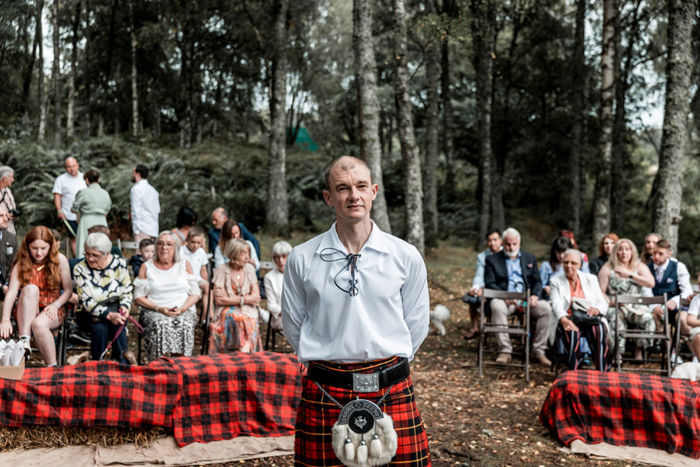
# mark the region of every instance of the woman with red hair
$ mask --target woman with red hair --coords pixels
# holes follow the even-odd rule
[[[30,230],[20,244],[18,253],[12,268],[9,286],[3,305],[2,321],[0,325],[0,337],[6,339],[12,335],[11,313],[19,293],[16,315],[20,338],[19,343],[24,346],[26,355],[31,354],[30,339],[32,333],[47,366],[56,366],[56,350],[52,331],[58,328],[65,317],[64,305],[68,302],[72,292],[72,286],[68,259],[59,250],[58,244],[47,227],[37,226]]]
[[[591,274],[598,275],[599,271],[607,262],[614,246],[620,238],[614,233],[608,233],[603,237],[599,243],[599,256],[590,263],[590,270]]]

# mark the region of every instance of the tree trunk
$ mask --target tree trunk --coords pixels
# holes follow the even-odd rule
[[[361,131],[361,153],[371,172],[373,181],[380,187],[372,209],[372,218],[380,229],[387,233],[392,233],[384,190],[382,164],[382,157],[378,133],[379,113],[379,106],[377,96],[376,73],[376,65],[373,46],[372,29],[371,2],[367,0],[354,0],[355,33],[354,38],[356,78],[359,90],[359,103],[360,107],[359,120]]]
[[[584,125],[586,116],[585,101],[585,25],[586,9],[588,0],[577,0],[576,24],[575,31],[573,59],[573,78],[572,82],[573,100],[573,112],[574,116],[572,130],[572,144],[569,163],[570,175],[569,203],[570,227],[576,234],[581,234],[582,200],[582,184],[581,162],[585,149]]]
[[[91,136],[91,107],[92,103],[91,98],[91,84],[89,79],[85,79],[85,109],[84,113],[85,117],[85,137],[88,138]],[[85,60],[84,62],[87,69],[91,63],[91,57],[89,51],[90,50],[89,43],[90,39],[89,35],[90,27],[90,20],[89,20],[91,8],[90,1],[86,0],[86,28],[85,33],[86,39],[85,56]]]
[[[285,237],[289,234],[288,196],[286,181],[286,89],[287,67],[287,17],[289,6],[289,0],[275,0],[274,7],[274,42],[272,50],[270,116],[271,114],[269,153],[269,169],[266,229],[270,234]]]
[[[133,0],[128,0],[128,5],[129,11],[131,32],[130,36],[131,40],[131,77],[132,99],[132,136],[137,138],[139,131],[139,119],[138,84],[137,57],[137,41],[135,25],[135,20]]]
[[[39,125],[37,139],[38,143],[43,143],[45,139],[46,123],[46,99],[44,87],[44,71],[43,48],[43,10],[44,0],[37,0],[37,20],[36,24],[38,45],[39,49],[39,62],[38,69],[39,73],[38,82],[38,94],[40,113]]]
[[[60,148],[62,144],[61,111],[61,99],[62,95],[61,90],[60,67],[60,37],[59,14],[59,0],[54,0],[52,7],[53,23],[53,50],[54,54],[53,67],[54,104],[54,143],[55,147]]]
[[[597,179],[594,200],[593,243],[597,244],[610,229],[611,168],[612,164],[612,146],[614,78],[614,39],[615,33],[614,28],[616,12],[614,0],[604,0],[603,31],[602,53],[601,58],[602,79],[600,120],[601,122]]]
[[[452,203],[455,198],[455,171],[454,160],[453,111],[451,99],[450,80],[450,74],[449,41],[449,34],[442,39],[442,58],[441,87],[443,111],[443,148],[445,156],[446,168],[446,189],[447,199]]]
[[[439,115],[439,90],[441,50],[440,45],[440,31],[435,28],[430,28],[431,31],[428,44],[426,46],[425,68],[427,83],[426,128],[425,175],[424,185],[425,189],[425,210],[427,217],[426,239],[429,247],[436,247],[438,234],[438,182],[437,178],[439,149],[439,137],[438,133]],[[427,1],[426,6],[426,14],[434,19],[436,13],[433,1]],[[408,97],[408,80],[406,86],[406,92]],[[403,55],[405,61],[405,49]],[[405,30],[405,23],[402,28]]]
[[[406,241],[412,244],[423,254],[425,249],[424,240],[423,203],[420,158],[415,139],[409,90],[409,75],[406,58],[407,50],[407,37],[404,0],[394,0],[393,4],[394,8],[395,28],[394,35],[396,73],[395,86],[395,99],[397,110],[397,117],[404,171],[404,191],[406,215],[405,219],[406,233]],[[437,147],[437,127],[435,127],[435,147]],[[435,109],[435,119],[437,119],[437,109]],[[437,43],[432,46],[437,49]],[[434,85],[437,89],[437,80]],[[438,96],[434,96],[436,101]]]
[[[615,9],[619,12],[615,16],[614,26],[615,30],[614,48],[615,46],[614,59],[615,106],[613,121],[612,152],[614,156],[612,160],[611,203],[611,230],[622,233],[624,226],[624,219],[626,183],[624,176],[624,169],[627,153],[625,144],[626,122],[625,101],[627,89],[625,72],[623,72],[622,47],[622,32],[620,22],[620,8]],[[619,4],[619,0],[616,0],[616,8]]]
[[[25,73],[23,81],[23,93],[22,104],[24,107],[24,113],[27,114],[29,110],[29,96],[34,67],[36,61],[37,47],[40,40],[41,28],[37,26],[35,29],[35,36],[32,47],[32,51]],[[37,12],[38,10],[38,2],[37,3]],[[39,16],[36,17],[38,20]]]
[[[74,137],[75,85],[77,58],[78,37],[81,11],[81,0],[75,0],[75,14],[73,24],[71,60],[71,68],[68,80],[68,98],[67,111],[66,134],[68,138]]]
[[[495,9],[494,0],[472,0],[472,8],[475,14],[475,19],[472,24],[476,61],[477,114],[479,145],[478,150],[481,192],[478,241],[479,248],[485,244],[485,236],[489,228],[491,201],[491,192],[493,161],[491,138],[491,126],[492,104],[493,80],[492,82],[495,29]]]
[[[690,80],[693,67],[693,59],[691,53],[691,41],[693,18],[697,8],[697,0],[668,0],[668,55],[666,67],[666,91],[661,153],[659,159],[658,182],[658,193],[652,210],[653,230],[672,243],[673,250],[677,252],[678,226],[681,220],[683,160],[687,135],[687,119],[689,110]]]

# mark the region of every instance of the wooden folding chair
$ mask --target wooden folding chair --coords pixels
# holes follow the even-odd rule
[[[676,318],[672,335],[673,335],[673,341],[672,348],[675,354],[676,358],[672,358],[671,360],[672,372],[677,365],[677,360],[680,354],[680,345],[681,339],[689,339],[691,335],[682,333],[681,320],[681,312],[690,305],[690,300],[687,298],[681,298],[680,303],[680,307],[678,310]]]
[[[669,378],[671,375],[671,345],[672,341],[670,333],[670,327],[668,323],[668,311],[666,306],[667,298],[665,293],[663,296],[647,297],[643,297],[627,295],[619,295],[615,297],[616,326],[615,339],[615,353],[617,372],[632,371],[634,369],[626,368],[622,368],[622,361],[630,361],[633,359],[625,359],[623,355],[620,355],[619,348],[620,336],[629,339],[658,339],[664,342],[664,350],[661,361],[661,369],[652,369],[638,368],[637,371],[659,373],[665,373]],[[662,307],[664,315],[663,324],[663,330],[659,331],[648,331],[640,329],[630,329],[620,330],[621,319],[620,306],[625,304],[640,305],[646,306],[651,305],[658,305]]]
[[[498,365],[505,366],[524,367],[525,371],[525,378],[528,383],[530,379],[529,370],[530,348],[531,344],[529,290],[522,292],[508,292],[491,289],[484,289],[480,309],[480,329],[478,347],[479,376],[483,377],[483,365]],[[524,364],[512,363],[504,364],[493,361],[484,361],[484,344],[486,333],[506,333],[510,335],[519,335],[523,337],[524,341]],[[486,321],[485,312],[486,303],[488,299],[515,300],[520,301],[525,303],[524,322],[522,325],[512,324],[501,325],[491,323]]]

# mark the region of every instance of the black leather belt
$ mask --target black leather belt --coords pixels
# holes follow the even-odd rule
[[[383,388],[391,386],[407,378],[410,374],[410,366],[407,358],[403,358],[399,363],[383,370],[373,373],[356,373],[332,370],[315,364],[312,362],[309,366],[307,377],[320,384],[338,388],[352,390],[358,392],[376,392]]]

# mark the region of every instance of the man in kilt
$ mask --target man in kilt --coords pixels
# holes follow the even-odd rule
[[[335,210],[336,221],[330,230],[293,249],[289,256],[284,276],[282,300],[283,332],[308,371],[303,380],[303,389],[296,423],[295,464],[302,466],[341,466],[332,446],[332,427],[338,421],[342,408],[358,397],[378,405],[382,412],[390,416],[398,439],[396,453],[388,465],[415,466],[431,466],[426,433],[417,408],[408,364],[427,335],[429,324],[429,300],[426,267],[418,250],[410,244],[381,231],[369,217],[379,186],[372,183],[369,167],[360,159],[346,156],[335,160],[326,168],[324,201]],[[359,453],[351,465],[363,465]]]

